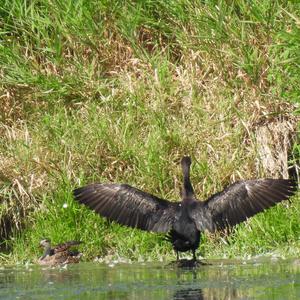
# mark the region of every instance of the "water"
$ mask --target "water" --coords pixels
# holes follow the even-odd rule
[[[178,268],[164,263],[152,263],[116,264],[82,263],[75,265],[70,265],[66,268],[43,268],[39,266],[33,266],[1,267],[0,272],[0,299],[105,299],[178,299],[292,299],[300,299],[300,260],[279,260],[261,259],[249,261],[210,261],[211,265],[206,265],[193,269]]]

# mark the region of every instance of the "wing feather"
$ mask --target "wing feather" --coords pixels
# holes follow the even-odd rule
[[[171,202],[157,197],[125,184],[108,184],[94,183],[74,190],[74,197],[78,202],[87,206],[102,216],[110,220],[115,221],[123,225],[149,231],[162,232],[166,232],[171,229],[175,216],[176,211],[178,207],[178,203]]]
[[[55,253],[63,252],[67,250],[71,247],[74,246],[79,245],[83,242],[79,241],[73,241],[75,240],[71,241],[70,241],[63,243],[57,245],[52,249],[54,252]]]
[[[202,231],[206,229],[212,232],[219,229],[223,229],[230,226],[233,226],[266,209],[273,206],[277,203],[287,199],[295,193],[297,189],[297,184],[293,180],[281,179],[260,179],[256,180],[239,181],[227,187],[221,192],[214,195],[205,201],[197,203],[197,208],[192,213],[192,218],[195,220],[197,228]]]

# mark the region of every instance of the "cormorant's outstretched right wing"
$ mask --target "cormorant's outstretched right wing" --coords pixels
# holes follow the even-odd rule
[[[221,192],[214,195],[205,201],[203,202],[200,201],[196,203],[191,213],[192,217],[195,221],[198,230],[202,231],[206,229],[212,232],[219,229],[223,229],[227,227],[233,226],[262,211],[276,204],[277,203],[287,199],[295,193],[297,189],[297,185],[295,181],[284,179],[259,179],[253,180],[239,181],[227,187]]]

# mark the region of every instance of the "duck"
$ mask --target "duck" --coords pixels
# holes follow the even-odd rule
[[[93,210],[101,216],[126,226],[152,232],[165,233],[167,241],[171,242],[178,261],[180,252],[192,251],[193,261],[197,261],[196,252],[200,244],[201,235],[206,231],[211,232],[224,231],[271,207],[295,194],[297,187],[296,181],[289,179],[274,179],[268,178],[245,180],[241,180],[227,186],[224,190],[214,194],[207,199],[199,201],[196,196],[190,178],[191,157],[185,155],[181,160],[183,179],[181,198],[180,202],[167,200],[126,184],[110,183],[93,183],[74,189],[73,194],[75,200]]]
[[[51,240],[49,239],[42,239],[40,242],[40,247],[44,248],[44,252],[42,256],[38,259],[38,264],[41,265],[52,266],[65,265],[73,263],[77,263],[79,262],[82,255],[83,254],[79,252],[74,250],[70,250],[71,247],[79,245],[83,242],[79,241],[75,241],[75,240],[65,242],[57,245],[52,248],[51,245]]]

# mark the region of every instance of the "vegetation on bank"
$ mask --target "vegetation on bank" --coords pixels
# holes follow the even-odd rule
[[[279,119],[293,119],[297,114],[299,99],[300,3],[284,1],[187,1],[106,1],[102,0],[82,1],[45,1],[3,0],[0,9],[0,107],[0,219],[1,259],[8,263],[32,260],[39,256],[38,242],[41,238],[48,237],[57,242],[77,238],[84,242],[82,249],[87,260],[97,256],[123,257],[133,259],[173,259],[171,247],[160,235],[133,230],[110,223],[72,201],[72,189],[94,181],[124,182],[169,199],[179,200],[181,177],[179,162],[182,155],[190,154],[193,158],[192,181],[200,199],[209,196],[235,180],[266,176],[258,164],[255,130],[257,126]],[[285,255],[300,255],[300,206],[298,198],[294,197],[291,202],[281,204],[237,227],[229,237],[205,235],[199,253],[207,257],[225,257],[254,255],[277,251]],[[299,145],[295,143],[290,159],[292,165],[299,157]]]

